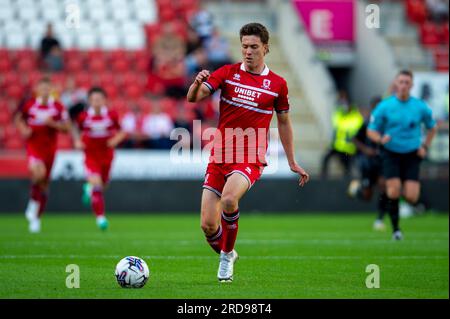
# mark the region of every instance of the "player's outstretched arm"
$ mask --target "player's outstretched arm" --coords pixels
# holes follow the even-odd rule
[[[291,171],[297,173],[300,177],[299,184],[302,188],[309,180],[309,174],[296,162],[295,157],[294,147],[293,140],[293,131],[289,113],[281,113],[277,114],[278,126],[279,135],[288,160]]]
[[[206,81],[209,78],[210,74],[208,70],[201,70],[203,71],[199,72],[194,81],[189,88],[189,90],[187,94],[187,100],[192,103],[200,101],[205,98],[211,95],[211,91],[204,85],[201,84]]]
[[[83,150],[85,147],[84,143],[82,142],[81,137],[80,131],[77,125],[77,124],[72,122],[70,125],[70,130],[72,138],[74,143],[74,147],[79,150]]]
[[[27,125],[23,117],[22,113],[19,112],[18,111],[14,117],[14,122],[19,131],[22,136],[26,139],[30,137],[32,133],[32,129]]]
[[[108,147],[112,148],[116,148],[122,141],[124,141],[127,136],[127,133],[123,131],[119,131],[112,137],[108,140]]]
[[[369,139],[371,139],[374,143],[378,144],[383,145],[389,142],[391,138],[390,137],[389,135],[382,135],[377,131],[372,129],[368,129],[367,131],[367,135]]]
[[[55,129],[61,132],[66,133],[70,132],[70,125],[69,121],[64,120],[62,121],[56,121],[50,117],[46,120],[45,124],[50,127]]]

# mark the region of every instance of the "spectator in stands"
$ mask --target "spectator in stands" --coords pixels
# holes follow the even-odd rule
[[[136,105],[134,105],[129,112],[126,113],[122,119],[121,124],[122,130],[126,132],[127,136],[126,140],[122,143],[121,147],[126,148],[137,148],[141,146],[141,144],[145,138],[144,134],[142,132],[144,115],[140,107]]]
[[[443,23],[448,21],[449,17],[449,1],[447,0],[426,0],[426,3],[429,14],[431,20],[437,23]]]
[[[71,118],[75,118],[80,112],[84,110],[87,104],[87,93],[86,89],[82,88],[77,88],[75,81],[73,77],[68,77],[66,81],[66,85],[64,90],[61,95],[61,100],[65,106],[68,110]]]
[[[186,89],[185,77],[186,73],[185,60],[185,53],[186,45],[184,40],[176,31],[172,23],[167,23],[163,25],[161,34],[155,41],[153,49],[153,57],[151,65],[151,72],[158,77],[164,88],[164,92],[166,96],[170,96],[179,99],[184,98],[187,90]]]
[[[231,58],[230,50],[230,46],[228,40],[222,36],[220,34],[217,28],[214,28],[212,35],[204,41],[204,46],[206,50],[208,60],[209,68],[212,71],[217,69],[224,65],[232,63]]]
[[[328,177],[328,167],[330,159],[334,157],[338,157],[344,169],[344,173],[346,177],[350,177],[353,158],[357,151],[356,147],[352,140],[364,122],[364,118],[356,107],[351,105],[347,97],[347,93],[344,91],[340,91],[336,109],[333,115],[333,124],[334,134],[332,144],[329,150],[325,155],[322,162],[322,168],[321,172],[324,179]]]
[[[191,132],[192,130],[191,124],[189,120],[188,121],[187,113],[186,109],[184,105],[180,103],[177,107],[176,118],[175,116],[174,127],[177,128],[183,128]]]
[[[193,28],[189,26],[187,31],[186,52],[185,64],[186,66],[186,77],[191,78],[203,69],[208,68],[208,58],[207,53],[203,46],[199,36]]]
[[[210,37],[212,36],[214,29],[213,17],[211,13],[206,10],[201,10],[196,14],[194,15],[191,21],[191,25],[196,31],[202,42],[206,40]]]
[[[145,137],[144,143],[147,148],[156,149],[168,149],[172,146],[172,142],[170,139],[170,133],[174,128],[174,124],[172,120],[169,115],[161,110],[159,103],[155,103],[153,106],[153,112],[145,116],[143,120],[142,131]]]
[[[44,64],[44,67],[50,71],[61,71],[63,68],[63,56],[61,47],[59,41],[54,37],[52,24],[49,23],[47,26],[47,30],[45,35],[41,42],[41,58]]]

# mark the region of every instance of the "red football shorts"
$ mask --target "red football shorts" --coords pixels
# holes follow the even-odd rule
[[[206,172],[203,188],[207,189],[215,193],[220,197],[227,179],[231,175],[235,173],[239,174],[246,178],[248,185],[249,190],[257,180],[261,177],[264,167],[260,165],[255,164],[241,163],[225,163],[221,164],[213,163],[209,163]]]
[[[94,156],[86,154],[85,157],[85,167],[86,173],[88,177],[93,176],[100,176],[104,184],[108,183],[109,181],[111,167],[113,159],[112,157],[107,157],[101,158],[103,157]]]
[[[44,150],[43,148],[35,147],[28,145],[27,148],[28,163],[29,167],[31,167],[37,163],[41,163],[45,166],[46,170],[46,179],[48,180],[50,177],[51,172],[55,157],[56,152],[54,149],[48,150]]]

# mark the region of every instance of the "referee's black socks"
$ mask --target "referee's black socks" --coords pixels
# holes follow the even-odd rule
[[[393,229],[394,232],[400,230],[399,227],[399,199],[388,199],[388,201],[387,206],[391,221]]]

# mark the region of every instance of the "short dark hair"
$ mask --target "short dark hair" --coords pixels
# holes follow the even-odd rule
[[[104,89],[100,87],[92,87],[88,92],[88,96],[89,98],[92,94],[97,93],[99,93],[103,95],[105,97],[107,97],[107,95]]]
[[[269,33],[266,27],[263,25],[259,23],[249,23],[245,25],[240,29],[240,40],[242,41],[243,36],[249,36],[251,35],[258,36],[263,44],[268,44],[269,42]]]
[[[404,70],[399,71],[399,74],[398,72],[397,77],[401,75],[409,76],[412,80],[414,76],[413,77],[413,72],[409,70],[404,69]]]

